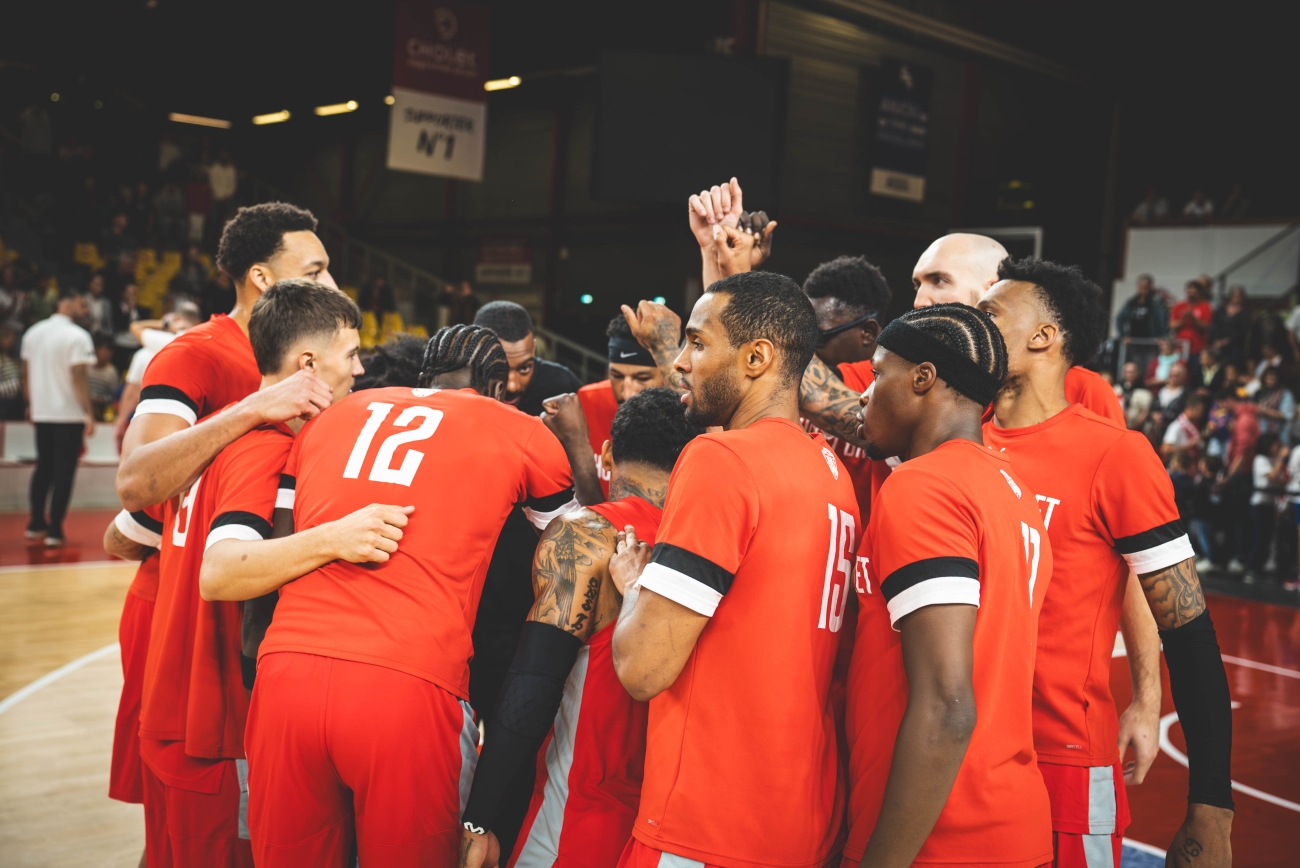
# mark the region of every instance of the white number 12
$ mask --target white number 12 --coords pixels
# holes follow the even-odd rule
[[[379,449],[368,477],[370,481],[393,483],[410,487],[425,454],[412,448],[407,452],[400,467],[394,469],[391,465],[397,448],[404,444],[429,439],[436,431],[444,415],[442,411],[424,406],[409,406],[403,410],[393,422],[394,427],[407,428],[418,418],[422,420],[418,428],[393,434],[385,439]],[[366,407],[370,414],[358,437],[343,471],[343,478],[354,479],[359,478],[364,462],[376,433],[395,406],[389,403],[373,402]]]

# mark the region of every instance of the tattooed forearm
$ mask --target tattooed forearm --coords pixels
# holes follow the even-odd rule
[[[126,560],[135,561],[143,560],[155,550],[127,538],[118,529],[115,522],[111,522],[106,529],[103,541],[103,548],[107,554]]]
[[[824,431],[858,445],[865,445],[857,433],[861,420],[860,409],[860,394],[844,384],[827,365],[815,356],[804,373],[800,388],[800,411],[803,416]]]
[[[550,525],[540,541],[534,558],[533,581],[536,601],[529,619],[559,627],[583,639],[592,633],[603,568],[614,552],[607,538],[610,533],[609,523],[596,514],[584,511],[564,517]]]
[[[1194,559],[1188,559],[1163,570],[1138,576],[1159,629],[1168,630],[1181,626],[1198,617],[1206,609],[1202,588],[1194,566]]]

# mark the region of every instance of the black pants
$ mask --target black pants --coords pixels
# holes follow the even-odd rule
[[[1258,573],[1262,571],[1268,559],[1277,521],[1277,511],[1271,496],[1265,504],[1251,506],[1254,536],[1249,565],[1249,569],[1253,572]]]
[[[46,530],[51,537],[62,537],[62,525],[71,496],[74,478],[83,443],[84,427],[83,423],[36,423],[37,464],[30,483],[30,518],[28,529],[35,531]],[[49,503],[49,521],[45,520],[47,499]]]

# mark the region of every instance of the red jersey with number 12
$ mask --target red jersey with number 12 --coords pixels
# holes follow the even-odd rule
[[[334,561],[284,586],[272,621],[258,654],[293,651],[389,667],[431,682],[463,699],[468,699],[468,662],[472,654],[471,633],[491,553],[506,516],[518,502],[539,528],[573,506],[572,477],[564,448],[540,420],[471,391],[391,387],[354,393],[313,419],[300,432],[286,470],[285,486],[293,486],[295,528],[303,530],[333,521],[373,503],[415,507],[397,551],[387,562],[373,566]]]

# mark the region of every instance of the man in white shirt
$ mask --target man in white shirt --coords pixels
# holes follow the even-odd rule
[[[159,350],[176,337],[203,321],[202,315],[197,305],[189,301],[182,301],[161,320],[142,320],[131,324],[131,335],[142,346],[132,357],[125,379],[123,390],[119,400],[117,421],[115,425],[115,440],[120,453],[123,438],[135,410],[139,403],[144,374],[149,363]]]
[[[88,380],[88,368],[96,362],[92,337],[80,323],[87,323],[90,313],[88,299],[81,291],[68,289],[60,294],[57,312],[32,326],[23,336],[21,351],[24,392],[27,398],[30,417],[36,428],[37,463],[30,485],[30,518],[26,536],[32,540],[43,539],[47,547],[60,547],[64,542],[62,523],[66,513],[84,437],[93,433],[94,423]],[[46,517],[47,499],[49,503],[49,521]]]

